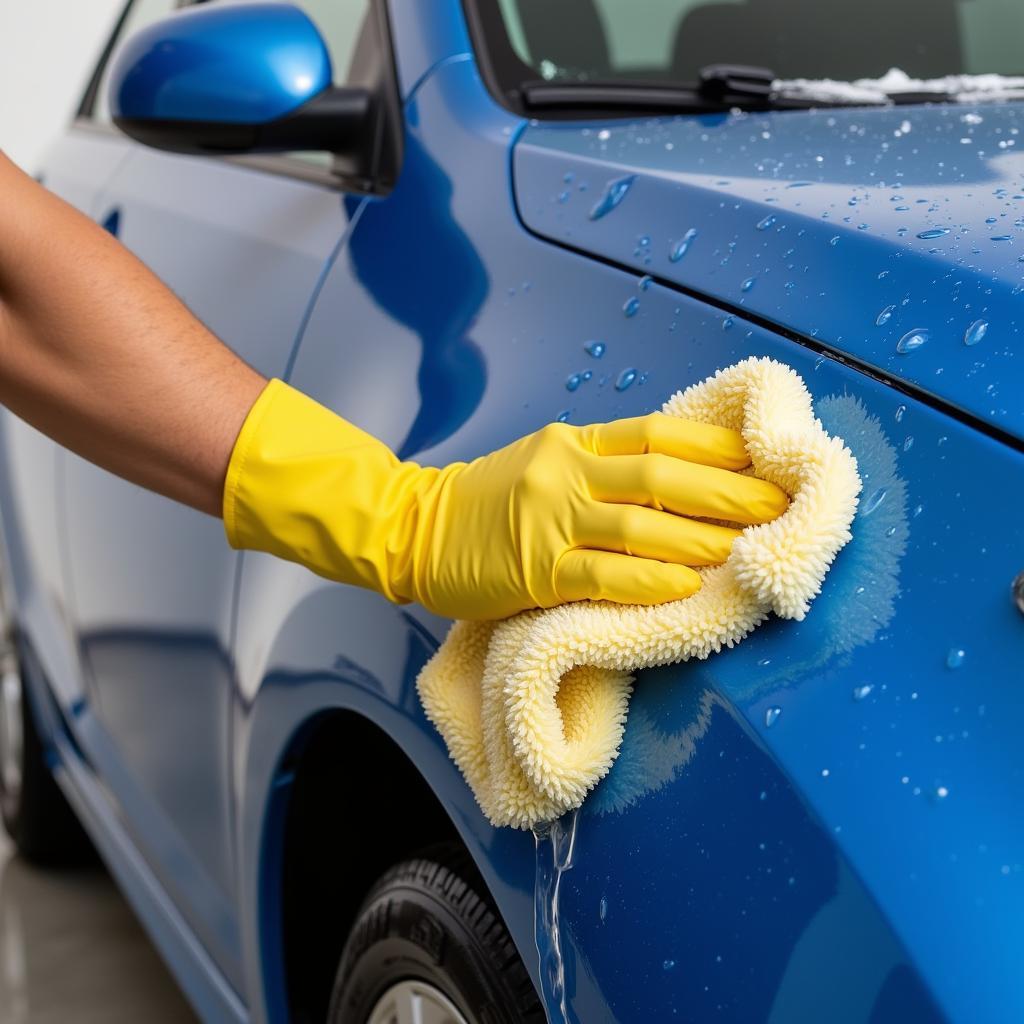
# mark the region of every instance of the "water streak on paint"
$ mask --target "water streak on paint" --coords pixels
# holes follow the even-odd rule
[[[621,371],[617,378],[614,386],[617,391],[624,391],[630,387],[637,378],[637,371],[633,368],[628,368]]]
[[[619,205],[625,197],[634,181],[636,175],[629,175],[608,182],[605,191],[591,210],[589,216],[591,220],[597,220],[605,216]]]
[[[669,258],[670,262],[677,262],[682,259],[685,255],[694,239],[696,238],[698,233],[696,229],[690,227],[683,236],[683,237],[673,244],[669,253]]]
[[[929,339],[929,332],[925,329],[919,328],[915,328],[906,333],[898,342],[896,346],[896,351],[901,354],[907,354],[925,345]]]
[[[973,346],[979,343],[984,337],[987,332],[989,326],[988,322],[982,319],[977,319],[966,329],[963,341],[966,346]]]
[[[559,1024],[570,1024],[576,1019],[570,1016],[567,1000],[564,958],[560,925],[559,890],[563,873],[574,866],[574,859],[578,813],[578,809],[554,821],[541,823],[534,827],[535,857],[534,926],[539,962],[539,973],[544,1004],[551,1009],[557,1008],[560,1013]]]

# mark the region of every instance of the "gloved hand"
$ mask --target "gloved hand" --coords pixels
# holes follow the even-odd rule
[[[723,562],[738,531],[688,517],[705,517],[746,524],[772,520],[784,510],[789,499],[776,485],[734,472],[749,463],[739,433],[659,414],[582,427],[553,423],[491,454],[438,469],[401,461],[381,442],[279,380],[271,380],[250,411],[233,449],[224,488],[224,524],[231,546],[263,550],[304,565],[327,578],[373,588],[395,602],[416,601],[441,615],[470,619],[500,619],[521,610],[589,598],[651,605],[697,592],[700,577],[691,567]]]

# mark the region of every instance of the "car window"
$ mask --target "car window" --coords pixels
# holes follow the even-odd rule
[[[692,84],[703,66],[717,63],[746,64],[769,68],[780,78],[830,78],[846,80],[881,76],[894,66],[917,78],[990,73],[1020,75],[1024,70],[1019,41],[1024,31],[1024,5],[1017,0],[887,0],[655,0],[560,0],[558,18],[550,16],[550,0],[477,0],[482,7],[496,2],[512,51],[538,77],[554,81],[593,80],[652,80]]]

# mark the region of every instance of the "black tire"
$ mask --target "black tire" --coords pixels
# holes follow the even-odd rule
[[[13,646],[0,651],[0,685],[18,687],[20,695],[12,712],[20,721],[20,756],[15,748],[13,755],[20,768],[20,778],[15,787],[0,769],[0,817],[19,854],[33,863],[43,866],[69,866],[91,861],[95,856],[92,845],[57,784],[46,762],[45,752],[32,713]],[[0,727],[0,747],[11,741],[11,732],[5,727]],[[0,748],[0,767],[4,764],[7,751]]]
[[[483,894],[487,892],[465,853],[446,853],[443,858],[432,851],[430,855],[399,863],[387,871],[373,886],[362,905],[341,956],[330,1002],[327,1024],[364,1024],[383,995],[404,980],[422,981],[443,994],[470,1024],[544,1024],[546,1019],[529,976],[502,920]]]

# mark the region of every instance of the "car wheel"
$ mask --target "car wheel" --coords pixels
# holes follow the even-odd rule
[[[0,644],[0,816],[19,853],[37,864],[63,864],[78,863],[91,857],[91,844],[56,783],[46,762],[44,749],[25,694],[20,663],[15,645],[5,638]]]
[[[528,974],[501,919],[484,897],[484,888],[465,854],[448,857],[422,857],[396,864],[379,879],[365,899],[342,954],[332,993],[328,1024],[542,1024],[546,1019]]]

